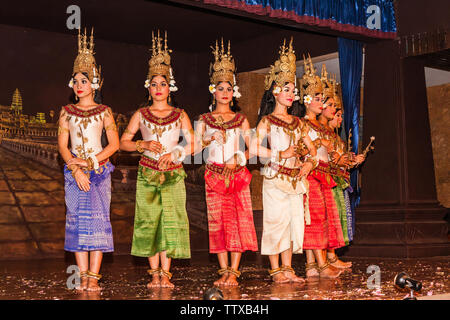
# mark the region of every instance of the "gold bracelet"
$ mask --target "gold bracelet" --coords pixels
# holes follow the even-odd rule
[[[312,158],[310,158],[306,160],[306,162],[310,162],[312,165],[311,171],[312,170],[316,168],[318,164],[316,160]]]
[[[137,140],[136,143],[136,149],[139,153],[143,153],[145,151],[141,146],[142,140]]]
[[[76,168],[74,170],[73,169],[71,173],[72,177],[76,178],[75,177],[75,173],[79,170],[79,168],[77,165]]]
[[[89,158],[86,160],[88,164],[87,168],[89,171],[93,170],[94,166],[94,164],[92,158]]]
[[[68,170],[72,171],[79,166],[76,165],[74,164],[71,165],[68,165],[67,168]]]

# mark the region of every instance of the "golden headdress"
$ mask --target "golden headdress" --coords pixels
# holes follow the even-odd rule
[[[178,89],[175,85],[175,81],[172,73],[171,62],[171,58],[169,54],[173,51],[167,48],[167,32],[165,32],[164,49],[162,44],[163,40],[158,29],[157,37],[154,36],[154,32],[152,32],[152,55],[148,62],[149,66],[149,69],[146,81],[145,82],[145,87],[149,88],[152,77],[157,76],[165,76],[170,85],[170,91],[177,91]]]
[[[334,98],[336,106],[336,109],[338,109],[342,110],[342,113],[344,113],[344,106],[342,100],[342,89],[341,84],[336,82],[335,85],[335,94]]]
[[[216,46],[211,48],[215,58],[214,63],[210,63],[210,82],[209,91],[213,94],[215,91],[215,87],[218,83],[223,81],[231,83],[233,86],[233,97],[240,98],[241,96],[238,90],[239,88],[236,84],[235,70],[236,72],[235,62],[230,52],[230,41],[228,41],[228,48],[226,53],[224,48],[223,37],[221,43],[221,48],[219,49],[218,41],[216,39]]]
[[[322,65],[321,78],[323,90],[323,97],[324,101],[328,98],[332,98],[334,99],[336,87],[336,81],[335,76],[331,75],[329,76],[327,71],[326,68],[325,64]]]
[[[308,60],[303,55],[304,61],[304,73],[300,81],[300,85],[301,95],[303,98],[304,103],[310,103],[307,101],[312,101],[312,98],[318,93],[323,93],[323,88],[321,78],[316,74],[316,70],[312,62],[310,55],[308,53]]]
[[[296,56],[292,44],[293,40],[292,36],[290,41],[289,46],[286,46],[286,41],[284,38],[283,44],[280,48],[279,55],[280,53],[280,58],[275,61],[274,65],[271,65],[270,70],[265,79],[265,90],[269,90],[274,81],[279,88],[283,87],[287,82],[291,82],[296,86]]]
[[[103,83],[103,79],[101,79],[101,67],[97,68],[96,62],[94,56],[94,42],[93,33],[94,29],[92,27],[91,34],[89,43],[88,45],[87,38],[86,28],[83,35],[82,35],[79,28],[78,37],[78,54],[76,58],[74,63],[72,75],[74,75],[77,73],[84,73],[88,74],[88,78],[91,83],[92,88],[97,89],[101,88]],[[73,78],[70,79],[69,87],[73,87]]]

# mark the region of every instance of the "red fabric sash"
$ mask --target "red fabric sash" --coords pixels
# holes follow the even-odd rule
[[[310,173],[310,176],[314,178],[320,182],[320,184],[325,185],[331,188],[337,186],[336,182],[333,180],[331,172],[331,171],[335,172],[333,170],[328,163],[320,161],[317,167]]]
[[[207,185],[216,192],[219,193],[224,194],[240,192],[242,189],[250,184],[252,176],[248,169],[245,166],[241,167],[236,167],[234,171],[230,177],[226,178],[223,174],[223,172],[225,165],[216,163],[208,163],[206,166],[205,174],[204,178]]]

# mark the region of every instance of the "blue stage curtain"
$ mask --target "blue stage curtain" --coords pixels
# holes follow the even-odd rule
[[[362,72],[362,62],[363,58],[362,51],[362,43],[358,41],[342,38],[338,38],[339,63],[340,71],[342,95],[344,110],[344,127],[346,135],[348,138],[350,128],[352,133],[352,151],[356,154],[358,153],[359,135],[360,96],[360,87]],[[360,190],[358,186],[358,169],[354,169],[351,173],[350,177],[351,185],[353,192],[350,196],[351,204],[353,209],[359,204],[360,196]]]
[[[244,11],[255,14],[295,21],[302,24],[313,25],[317,25],[323,27],[328,27],[334,30],[361,34],[373,37],[384,38],[395,38],[397,30],[396,25],[393,0],[195,0],[202,2]],[[367,20],[372,14],[372,12],[367,13],[367,8],[372,5],[377,5],[380,9],[380,29],[376,30],[367,28]]]

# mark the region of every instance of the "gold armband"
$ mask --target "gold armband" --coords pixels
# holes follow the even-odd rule
[[[66,132],[70,133],[70,131],[66,128],[64,128],[60,126],[58,126],[58,135],[60,135],[62,133]]]
[[[136,143],[136,149],[139,153],[143,153],[145,151],[141,146],[141,144],[143,140],[137,140]]]
[[[117,128],[116,124],[114,123],[112,123],[106,127],[105,130],[107,131],[109,130],[118,131]]]

